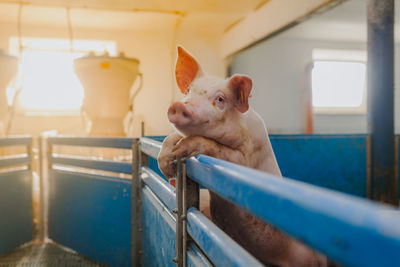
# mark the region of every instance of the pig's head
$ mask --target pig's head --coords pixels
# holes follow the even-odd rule
[[[176,102],[171,105],[168,111],[168,116],[169,120],[179,132],[186,136],[191,136],[198,135],[213,139],[221,143],[229,143],[229,136],[240,134],[241,122],[240,116],[249,109],[248,99],[252,88],[252,81],[248,76],[240,75],[235,75],[227,79],[223,79],[211,76],[202,71],[201,67],[193,57],[181,47],[178,47],[178,57],[175,70],[176,80],[181,92],[186,95],[181,101]],[[233,139],[237,138],[232,136]]]

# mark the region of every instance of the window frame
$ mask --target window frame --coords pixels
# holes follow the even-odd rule
[[[318,115],[363,115],[367,114],[367,99],[368,95],[367,88],[367,73],[366,50],[349,50],[317,49],[313,50],[313,59],[312,64],[314,65],[315,62],[339,62],[360,63],[364,64],[366,68],[365,78],[364,84],[362,101],[360,106],[356,107],[346,107],[334,106],[324,107],[314,106],[312,100],[313,95],[312,80],[312,75],[313,67],[309,69],[310,73],[308,74],[310,75],[311,105],[313,112],[313,114]]]
[[[92,40],[80,39],[74,40],[72,52],[70,48],[70,40],[66,38],[51,38],[29,37],[22,37],[21,39],[22,47],[29,51],[39,51],[60,52],[67,53],[69,52],[82,54],[83,55],[91,53],[106,53],[112,55],[116,55],[117,47],[117,42],[114,40]],[[49,116],[49,117],[66,116],[81,116],[82,107],[78,108],[58,109],[37,109],[23,106],[17,102],[14,105],[15,110],[18,114],[22,114],[26,116],[40,116],[44,117]],[[24,49],[19,50],[19,38],[14,36],[9,38],[9,50],[10,54],[20,57]],[[48,40],[51,42],[61,42],[61,48],[51,47],[47,47],[43,48],[37,47],[37,43],[45,41]],[[15,78],[11,83],[15,87],[19,87],[21,83],[21,76],[19,70]],[[88,49],[84,46],[89,44],[87,43],[98,43],[97,47]],[[99,47],[103,46],[104,51],[100,51]],[[19,90],[15,88],[13,95]],[[29,47],[31,43],[34,43],[33,47]],[[21,68],[21,63],[20,61],[19,69]]]

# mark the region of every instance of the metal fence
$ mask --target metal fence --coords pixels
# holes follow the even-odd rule
[[[136,161],[144,163],[142,167],[138,166],[134,191],[139,193],[141,184],[150,189],[164,205],[171,215],[177,208],[177,215],[171,217],[176,218],[176,259],[180,266],[189,261],[184,245],[187,241],[187,234],[213,264],[220,266],[256,266],[257,261],[217,228],[199,212],[196,206],[197,201],[184,196],[198,196],[198,189],[200,185],[241,207],[250,213],[271,224],[320,251],[338,263],[351,266],[398,266],[400,262],[398,255],[400,247],[400,216],[398,209],[357,197],[288,179],[278,179],[268,174],[203,155],[199,155],[180,164],[178,169],[176,193],[164,180],[146,167],[146,160]],[[156,157],[161,144],[151,139],[142,138],[136,146],[138,151],[147,156]],[[135,239],[140,245],[140,237],[146,236],[138,230],[145,231],[144,220],[140,216],[140,206],[135,209],[137,218]],[[143,254],[146,255],[146,251],[139,253],[143,246],[137,245],[135,250],[134,265],[144,263]]]
[[[1,190],[0,199],[0,255],[9,252],[21,245],[32,240],[34,233],[33,216],[32,183],[31,166],[32,152],[31,147],[33,139],[29,136],[15,136],[13,137],[4,137],[0,138],[0,149],[7,150],[6,155],[0,156],[0,186]]]

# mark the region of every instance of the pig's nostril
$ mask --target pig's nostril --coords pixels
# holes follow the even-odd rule
[[[176,110],[174,108],[172,111],[173,116],[174,115],[176,114]]]
[[[186,117],[188,117],[188,114],[185,112],[183,112],[183,116]]]

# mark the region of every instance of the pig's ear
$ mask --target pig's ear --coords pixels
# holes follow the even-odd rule
[[[178,46],[178,56],[175,69],[175,73],[176,79],[178,86],[183,94],[188,94],[190,85],[196,77],[203,75],[203,73],[200,67],[195,58],[190,55],[187,51],[180,46]]]
[[[234,100],[234,104],[237,109],[242,113],[243,113],[247,111],[249,107],[248,100],[252,87],[252,81],[248,76],[242,75],[238,75],[236,74],[230,78],[228,84],[228,88],[233,91],[235,99]]]

